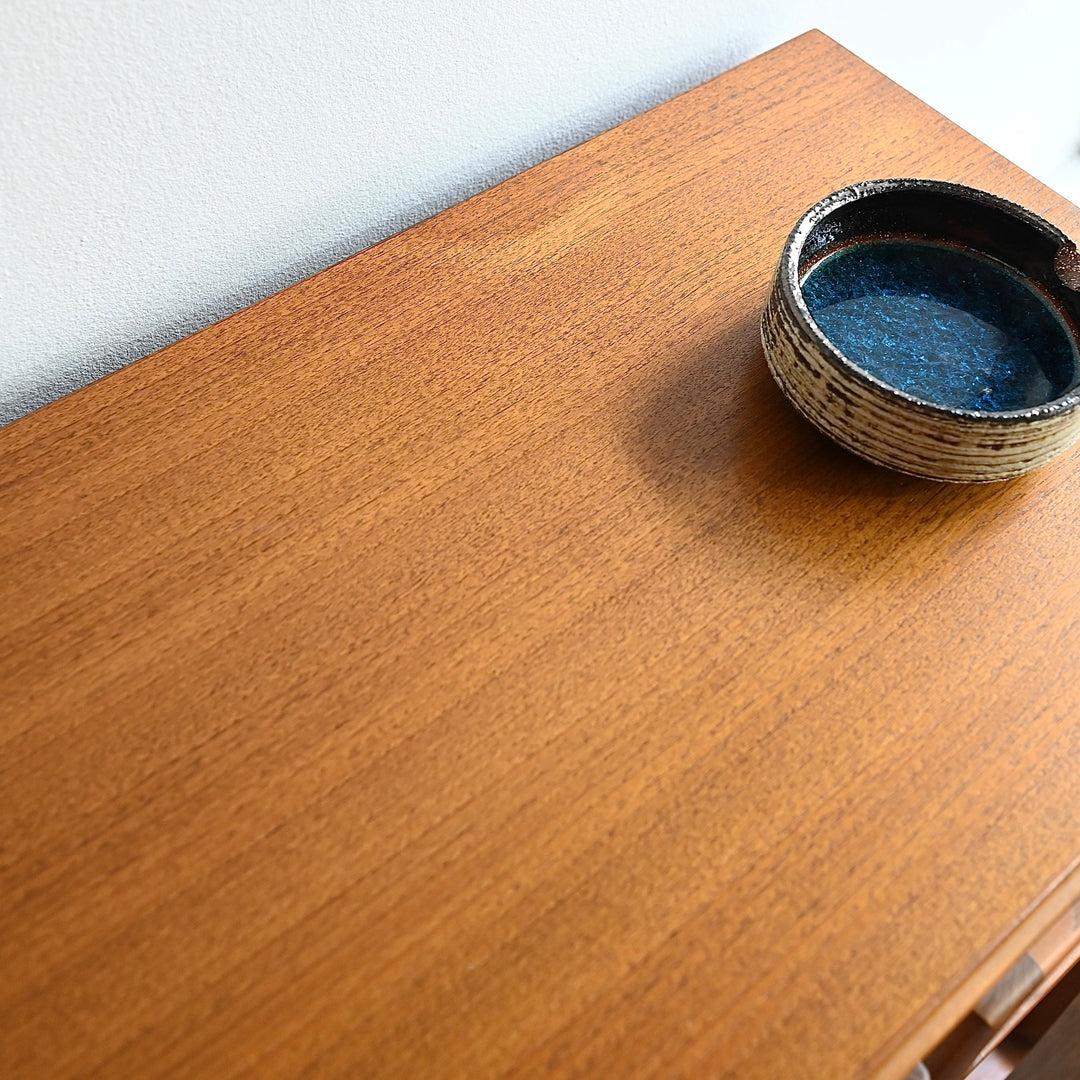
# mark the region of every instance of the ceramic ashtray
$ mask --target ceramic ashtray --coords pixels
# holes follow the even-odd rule
[[[873,462],[921,477],[952,481],[992,481],[1018,476],[1046,462],[1080,436],[1080,257],[1076,247],[1063,233],[1035,214],[1002,198],[958,184],[904,178],[863,181],[831,194],[806,211],[785,242],[761,325],[768,366],[784,393],[802,414],[839,444]]]

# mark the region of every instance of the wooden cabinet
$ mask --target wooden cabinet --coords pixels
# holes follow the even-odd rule
[[[807,34],[0,431],[0,867],[0,1058],[5,1076],[378,1077],[903,1077],[1079,896],[1080,489],[1074,452],[1016,483],[949,487],[885,472],[840,452],[795,415],[768,378],[758,337],[758,316],[785,233],[805,206],[855,178],[911,174],[964,181],[1018,200],[1077,235],[1080,212],[820,34]]]

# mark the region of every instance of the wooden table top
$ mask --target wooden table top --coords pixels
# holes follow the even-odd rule
[[[1078,450],[1019,482],[949,487],[881,471],[836,449],[794,414],[766,374],[757,321],[783,239],[803,208],[855,178],[914,174],[968,182],[1019,200],[1077,234],[1080,212],[820,34],[811,33],[748,63],[0,431],[0,740],[0,1070],[6,1077],[645,1077],[834,1078],[901,1075],[1079,891],[1080,615]]]

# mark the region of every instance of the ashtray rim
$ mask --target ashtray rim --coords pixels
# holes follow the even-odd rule
[[[1003,197],[961,183],[912,177],[895,177],[859,181],[830,193],[806,210],[791,229],[781,253],[775,281],[787,301],[790,316],[798,322],[798,330],[810,338],[843,378],[853,378],[876,391],[896,398],[904,407],[934,416],[946,416],[977,421],[981,424],[1012,424],[1038,421],[1071,411],[1080,405],[1080,384],[1047,402],[1018,409],[986,410],[950,406],[923,398],[895,386],[865,370],[843,353],[817,324],[803,296],[799,265],[805,243],[819,225],[839,208],[867,197],[897,191],[925,191],[991,206],[1011,216],[1053,243],[1058,251],[1076,248],[1068,236],[1041,216]],[[958,241],[957,246],[1002,265],[1038,290],[1048,304],[1054,302],[1028,273],[995,255]],[[1074,345],[1080,378],[1080,327],[1055,303]]]

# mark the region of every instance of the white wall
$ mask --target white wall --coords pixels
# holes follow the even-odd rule
[[[730,0],[371,0],[349,4],[322,0],[0,0],[0,423],[177,338],[813,25],[818,26],[1072,199],[1080,202],[1080,3],[912,0],[901,6],[839,0]]]

